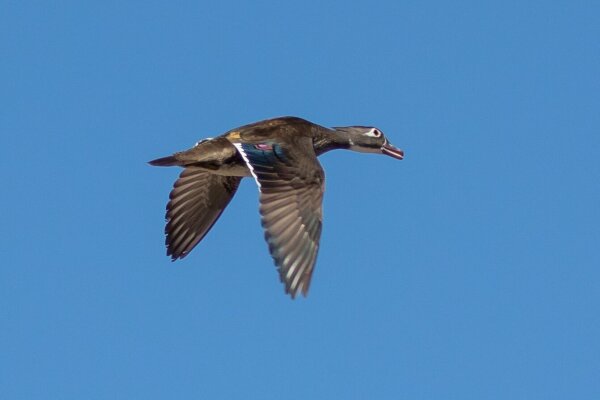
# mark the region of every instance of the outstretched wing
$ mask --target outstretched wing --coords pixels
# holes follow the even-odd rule
[[[295,139],[293,143],[267,143],[249,144],[235,143],[236,147],[244,159],[257,182],[260,193],[260,208],[261,220],[270,252],[279,271],[281,281],[285,284],[285,289],[293,298],[301,291],[306,297],[317,255],[322,225],[322,200],[324,189],[324,173],[317,159],[310,138],[302,137]]]
[[[167,205],[166,219],[167,223],[165,228],[167,253],[174,260],[185,257],[202,239],[212,227],[228,204],[238,188],[241,178],[236,177],[216,175],[199,168],[191,166],[184,169],[175,183],[170,195],[170,200]]]

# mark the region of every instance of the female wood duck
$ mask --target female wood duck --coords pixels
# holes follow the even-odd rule
[[[148,162],[155,166],[180,166],[185,168],[175,183],[167,206],[165,230],[167,253],[174,260],[184,258],[202,239],[215,223],[234,195],[243,177],[253,176],[260,192],[260,212],[266,240],[286,291],[294,298],[300,291],[306,297],[317,255],[322,223],[322,201],[324,190],[324,172],[316,157],[332,149],[348,149],[360,152],[383,154],[402,160],[403,151],[393,146],[378,128],[361,126],[327,128],[297,117],[282,117],[262,121],[236,128],[217,137],[201,140],[191,149]]]

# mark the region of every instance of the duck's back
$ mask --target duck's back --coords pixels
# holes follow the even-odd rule
[[[298,117],[286,116],[261,121],[236,128],[224,134],[226,138],[233,142],[254,143],[268,140],[279,141],[292,141],[296,137],[313,137],[317,130],[321,127],[311,122]]]

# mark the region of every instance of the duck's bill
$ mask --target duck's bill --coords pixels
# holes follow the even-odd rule
[[[382,153],[384,154],[400,160],[404,159],[404,153],[402,149],[397,148],[391,144],[386,140],[382,147],[381,148]]]

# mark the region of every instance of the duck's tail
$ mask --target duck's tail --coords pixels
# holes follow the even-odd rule
[[[155,166],[160,166],[164,167],[169,166],[177,166],[182,165],[182,162],[179,160],[173,155],[156,159],[153,160],[148,162],[150,165]]]
[[[176,152],[170,156],[159,158],[148,162],[150,165],[157,166],[165,167],[170,166],[181,166],[183,167],[197,162],[202,160],[201,157],[203,153],[201,151],[196,145],[194,148],[180,152]]]
[[[238,153],[235,148],[225,137],[221,137],[213,139],[205,139],[199,142],[193,147],[187,150],[175,153],[169,156],[155,159],[149,162],[150,165],[163,167],[172,166],[180,166],[184,167],[189,165],[207,162],[214,162],[216,157],[220,159],[225,159],[233,157]]]

